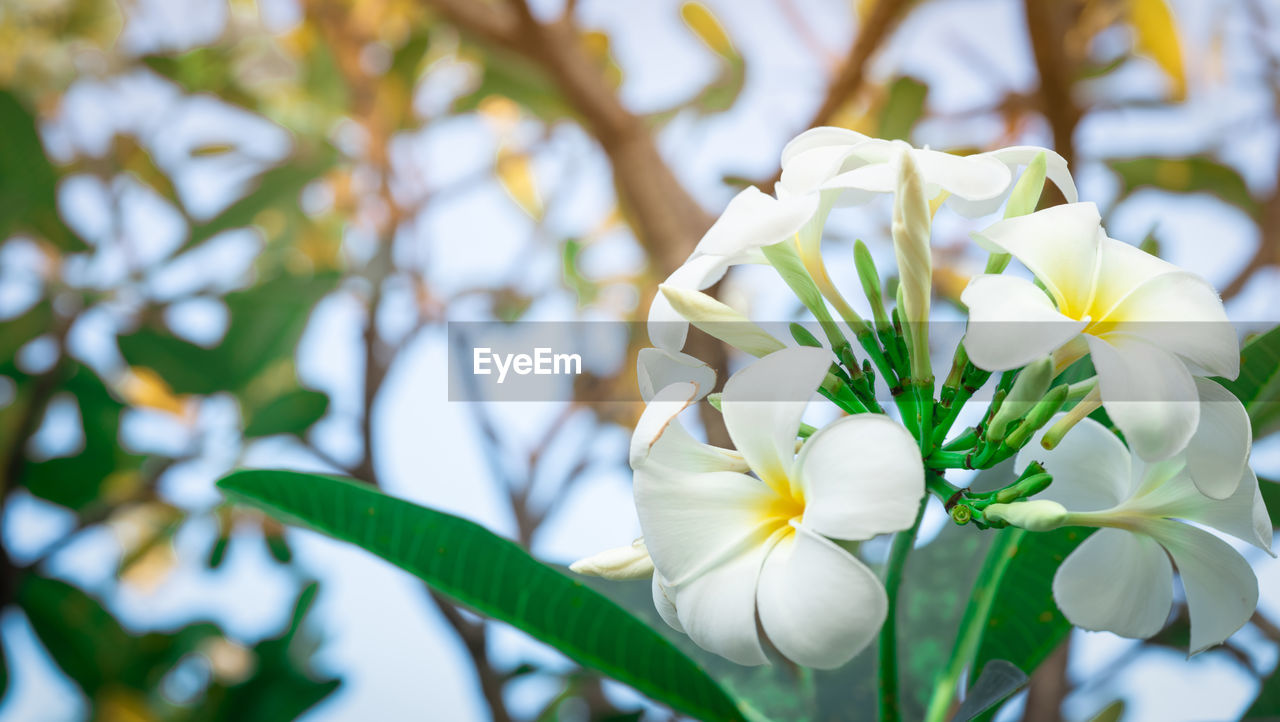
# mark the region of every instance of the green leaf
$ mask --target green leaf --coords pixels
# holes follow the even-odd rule
[[[51,331],[54,318],[51,304],[47,301],[42,300],[20,315],[0,322],[0,363],[6,364],[12,360],[19,349],[30,341],[43,334]]]
[[[5,140],[0,145],[0,241],[20,231],[35,232],[65,251],[84,251],[87,247],[62,221],[57,208],[57,189],[58,173],[44,154],[35,119],[12,93],[0,90],[0,133]]]
[[[1029,677],[1014,665],[1004,660],[997,659],[990,662],[984,667],[976,682],[971,687],[953,722],[968,722],[987,711],[1025,686],[1029,681]]]
[[[130,365],[150,368],[159,374],[175,393],[206,395],[225,390],[241,392],[267,367],[278,361],[291,359],[315,304],[337,285],[338,274],[327,273],[310,276],[280,276],[244,290],[231,293],[224,298],[230,317],[227,333],[216,347],[207,349],[178,338],[167,331],[146,327],[117,338],[121,352]]]
[[[1052,595],[1052,579],[1059,565],[1093,530],[1070,527],[1042,533],[1031,533],[1014,527],[1002,530],[994,541],[975,582],[968,608],[962,621],[949,665],[938,679],[927,720],[944,719],[961,672],[965,668],[982,670],[993,660],[1004,659],[1030,675],[1069,633],[1071,626],[1058,609]]]
[[[927,84],[909,76],[896,78],[889,87],[887,97],[880,110],[878,120],[879,136],[886,139],[894,139],[909,140],[911,131],[923,114],[928,88]]]
[[[1280,529],[1280,483],[1265,479],[1259,478],[1259,487],[1262,497],[1267,508],[1274,528]]]
[[[230,315],[228,330],[218,348],[221,358],[229,367],[234,387],[243,387],[273,360],[291,358],[309,319],[310,311],[323,297],[335,288],[340,278],[335,272],[311,276],[281,276],[244,290],[228,294],[224,299]]]
[[[1280,717],[1280,669],[1275,670],[1262,681],[1258,694],[1243,716],[1241,720],[1274,720]]]
[[[121,413],[125,406],[113,396],[93,370],[78,364],[60,387],[74,395],[79,408],[85,441],[82,449],[73,455],[24,464],[19,481],[36,497],[76,510],[84,509],[96,502],[103,487],[111,477],[120,478],[135,473],[143,458],[124,451],[119,444],[118,437]]]
[[[255,671],[252,677],[236,685],[210,692],[192,722],[219,722],[233,719],[239,722],[272,722],[296,719],[336,690],[342,682],[335,678],[316,678],[308,669],[306,664],[315,645],[306,633],[305,621],[314,603],[319,588],[313,581],[300,591],[289,626],[277,637],[266,639],[254,646]]]
[[[208,395],[227,388],[226,368],[221,365],[216,357],[216,352],[191,343],[166,332],[145,326],[133,332],[121,335],[116,339],[121,353],[130,366],[148,368],[160,375],[174,393]]]
[[[1280,325],[1244,344],[1241,354],[1240,373],[1236,380],[1214,379],[1234,394],[1245,406],[1251,421],[1255,438],[1261,438],[1280,427]]]
[[[56,664],[90,699],[105,685],[120,682],[131,664],[136,641],[100,603],[71,584],[31,574],[24,577],[18,592],[18,603],[26,615],[35,633]]]
[[[1242,176],[1234,169],[1208,156],[1188,157],[1146,157],[1107,160],[1107,164],[1119,177],[1122,183],[1121,198],[1126,197],[1139,189],[1149,187],[1179,193],[1207,193],[1215,196],[1227,203],[1238,207],[1255,218],[1259,218],[1260,206],[1252,196]]]
[[[334,157],[330,151],[309,155],[299,155],[283,165],[268,170],[259,177],[255,186],[249,189],[247,194],[207,221],[193,222],[189,237],[178,253],[188,250],[225,231],[246,227],[255,223],[263,212],[273,208],[297,209],[301,190],[333,165]]]
[[[359,546],[417,576],[435,588],[482,613],[512,625],[549,644],[581,664],[603,672],[684,713],[706,720],[742,720],[732,700],[696,665],[659,634],[598,593],[530,557],[523,549],[474,523],[385,495],[370,487],[344,479],[282,471],[238,471],[217,483],[226,494],[260,507],[283,520],[295,522]]]
[[[273,399],[262,407],[250,412],[243,436],[250,438],[280,434],[291,434],[300,435],[322,418],[328,409],[329,399],[327,395],[321,392],[307,389],[297,389],[287,392]]]

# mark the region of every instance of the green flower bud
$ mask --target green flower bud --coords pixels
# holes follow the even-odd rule
[[[1053,364],[1051,358],[1046,356],[1028,365],[1019,372],[1011,389],[989,424],[987,438],[993,441],[999,441],[1003,438],[1008,425],[1018,420],[1031,411],[1044,395],[1053,379]]]
[[[1040,402],[1036,403],[1021,423],[1005,440],[1006,445],[1012,448],[1019,448],[1025,444],[1035,432],[1045,425],[1059,410],[1065,402],[1068,394],[1068,386],[1060,385],[1051,390]]]

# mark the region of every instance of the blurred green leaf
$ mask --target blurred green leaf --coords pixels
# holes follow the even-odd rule
[[[121,414],[125,405],[116,399],[91,369],[77,364],[61,388],[72,393],[79,407],[85,442],[83,448],[74,455],[25,464],[20,480],[34,496],[76,510],[86,508],[97,501],[104,486],[111,480],[135,475],[143,457],[127,453],[119,445],[118,436]]]
[[[210,690],[206,699],[198,706],[191,722],[211,722],[234,719],[238,722],[273,722],[296,719],[334,692],[342,684],[337,678],[317,678],[306,669],[315,644],[306,638],[304,624],[314,603],[319,588],[314,582],[301,589],[289,625],[281,635],[264,640],[253,647],[255,666],[253,675],[244,681],[229,687],[218,687]]]
[[[1125,197],[1140,189],[1149,187],[1179,193],[1207,193],[1215,196],[1227,203],[1238,207],[1256,219],[1260,213],[1260,206],[1252,196],[1242,176],[1234,169],[1208,156],[1186,157],[1144,157],[1125,159],[1109,159],[1106,164],[1119,176],[1122,183],[1121,196]]]
[[[174,393],[208,395],[227,388],[226,369],[219,364],[214,350],[201,347],[165,332],[144,326],[133,332],[121,335],[116,339],[122,355],[130,366],[148,368],[160,375]]]
[[[0,241],[18,232],[29,231],[42,236],[65,252],[85,251],[87,247],[62,221],[57,209],[57,189],[58,173],[44,154],[35,119],[12,93],[0,89],[0,136],[4,139],[0,146]]]
[[[28,342],[52,330],[54,318],[51,303],[46,299],[38,302],[20,315],[0,322],[0,364],[5,364],[13,359],[18,350]]]
[[[18,592],[18,603],[27,617],[36,635],[59,668],[91,699],[106,685],[121,683],[131,665],[136,641],[100,603],[72,585],[30,573],[23,579]]]
[[[927,84],[909,76],[896,78],[889,87],[887,98],[880,109],[878,120],[879,136],[885,139],[894,139],[909,140],[912,130],[924,113],[926,99],[929,89]]]
[[[142,62],[153,71],[177,84],[188,93],[211,93],[217,95],[221,100],[252,109],[257,103],[256,99],[241,86],[236,77],[234,45],[216,45],[195,49],[175,55],[149,55],[142,58]]]
[[[190,235],[178,253],[188,250],[225,231],[246,227],[256,223],[263,212],[275,208],[294,210],[298,208],[300,194],[305,187],[332,167],[334,160],[333,153],[327,150],[322,153],[298,155],[282,165],[270,169],[261,174],[245,195],[207,221],[192,223]]]
[[[260,408],[249,413],[244,432],[244,437],[249,438],[281,434],[291,434],[300,435],[322,418],[328,409],[329,399],[327,395],[321,392],[307,389],[295,389],[273,399]]]
[[[1259,489],[1265,504],[1268,510],[1272,525],[1275,529],[1280,529],[1280,483],[1262,478],[1259,478]]]
[[[1257,696],[1250,705],[1243,716],[1241,721],[1273,721],[1280,717],[1280,669],[1277,669],[1263,679]]]
[[[1255,438],[1261,438],[1280,427],[1280,325],[1244,344],[1241,353],[1240,372],[1236,380],[1214,379],[1234,394],[1245,406],[1251,421]]]
[[[657,633],[602,596],[530,557],[522,548],[471,522],[390,497],[368,486],[343,479],[281,471],[241,471],[222,479],[217,485],[230,496],[262,508],[269,513],[357,545],[423,579],[439,591],[526,632],[586,666],[597,669],[682,712],[707,720],[742,720],[733,702],[701,669]]]
[[[575,294],[579,308],[589,305],[597,296],[599,289],[597,285],[582,273],[579,262],[583,246],[581,242],[573,238],[564,240],[562,255],[564,281],[569,290]]]
[[[562,94],[551,80],[533,64],[523,57],[504,50],[470,45],[466,49],[477,61],[481,75],[478,85],[473,91],[457,99],[452,107],[456,113],[476,111],[485,99],[495,96],[509,99],[546,123],[551,123],[574,116],[574,111],[564,100]]]
[[[223,297],[230,316],[227,332],[217,346],[207,349],[178,338],[169,332],[146,327],[117,338],[121,353],[130,365],[149,368],[159,374],[175,393],[207,395],[225,390],[241,393],[268,367],[281,360],[291,360],[315,304],[335,287],[340,278],[335,272],[310,276],[280,276]],[[293,399],[294,409],[299,411],[314,410],[315,400]],[[269,423],[280,424],[282,419],[278,416]]]

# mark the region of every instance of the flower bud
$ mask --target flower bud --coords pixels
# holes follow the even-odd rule
[[[868,300],[872,309],[877,328],[882,329],[889,327],[890,322],[884,306],[882,283],[873,258],[865,244],[860,240],[856,240],[854,247],[854,262],[864,293]]]
[[[612,580],[632,580],[650,578],[655,569],[643,539],[637,539],[632,545],[604,551],[572,564],[569,569],[576,573],[589,576],[597,576]]]
[[[1008,425],[1026,415],[1043,397],[1053,379],[1053,365],[1050,357],[1045,356],[1022,369],[1018,374],[1011,389],[989,424],[987,437],[994,442],[1003,439]]]
[[[676,312],[695,326],[712,336],[757,357],[763,357],[786,346],[738,311],[704,293],[663,284],[658,287],[660,291]]]
[[[1001,503],[992,504],[983,509],[988,522],[1002,522],[1031,531],[1049,531],[1062,526],[1068,515],[1067,510],[1059,503],[1047,500],[1033,500],[1005,504]]]
[[[1069,390],[1066,385],[1059,385],[1046,394],[1042,400],[1035,404],[1019,426],[1006,438],[1005,443],[1012,448],[1019,448],[1027,442],[1031,436],[1048,422],[1059,410],[1066,401]]]
[[[908,327],[911,341],[910,352],[912,377],[921,381],[932,377],[929,358],[927,325],[932,292],[931,227],[931,214],[924,193],[923,182],[911,152],[905,149],[899,156],[899,175],[893,210],[892,234],[900,281],[899,292],[902,303],[901,315],[903,324]]]

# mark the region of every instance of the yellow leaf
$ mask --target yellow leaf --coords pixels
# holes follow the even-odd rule
[[[1186,94],[1186,77],[1181,47],[1174,17],[1165,0],[1129,0],[1129,19],[1135,33],[1135,50],[1149,57],[1157,63],[1169,77],[1173,86],[1172,94],[1174,100],[1182,100]]]
[[[497,176],[507,194],[530,216],[535,219],[540,218],[543,210],[542,203],[532,168],[531,160],[527,154],[500,149],[496,165]]]
[[[120,393],[130,405],[160,410],[178,416],[186,416],[188,408],[187,400],[173,393],[166,381],[153,370],[143,367],[133,367],[128,370],[120,384]]]
[[[722,56],[728,58],[736,57],[737,53],[723,27],[705,5],[695,2],[685,2],[681,7],[680,11],[682,18],[686,24],[698,37],[705,44],[713,51]]]

